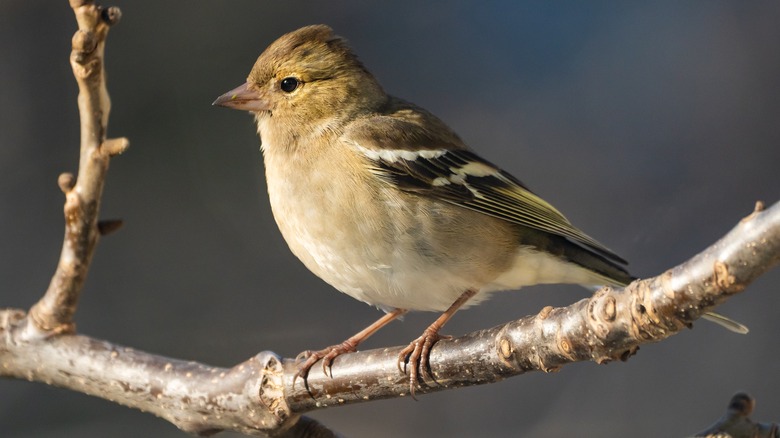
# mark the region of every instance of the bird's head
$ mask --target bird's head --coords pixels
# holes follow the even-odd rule
[[[297,129],[305,128],[301,123],[309,125],[313,129],[324,121],[343,120],[353,117],[358,113],[373,110],[384,103],[387,97],[377,82],[353,53],[344,39],[334,34],[330,27],[323,25],[315,25],[302,28],[282,36],[269,46],[259,57],[247,78],[247,82],[219,97],[213,105],[255,112],[260,124],[264,118],[274,117],[276,123],[297,125]]]

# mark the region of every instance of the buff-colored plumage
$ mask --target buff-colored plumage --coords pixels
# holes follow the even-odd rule
[[[280,37],[259,57],[245,84],[219,98],[215,104],[255,112],[264,157],[269,195],[274,217],[291,250],[311,271],[342,292],[393,313],[343,345],[317,352],[304,366],[306,372],[318,357],[326,357],[325,365],[338,354],[350,350],[371,333],[407,310],[447,311],[416,343],[434,343],[438,329],[459,308],[480,302],[491,292],[542,283],[625,284],[631,280],[620,257],[572,225],[560,212],[526,188],[520,181],[473,153],[452,130],[432,114],[412,104],[386,94],[345,43],[326,26],[309,26]],[[410,347],[412,356],[421,354],[414,341]]]

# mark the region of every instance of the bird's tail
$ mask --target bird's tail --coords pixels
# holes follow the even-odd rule
[[[701,317],[709,321],[717,324],[735,333],[742,334],[747,334],[749,331],[748,327],[736,321],[724,316],[717,313],[711,312],[707,312]]]

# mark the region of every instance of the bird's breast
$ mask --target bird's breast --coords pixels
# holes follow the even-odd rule
[[[401,192],[380,181],[369,181],[370,174],[361,172],[359,167],[336,160],[304,161],[275,154],[272,147],[265,147],[266,172],[270,202],[277,225],[293,253],[315,274],[339,290],[357,299],[386,309],[393,308],[439,311],[445,310],[466,288],[479,288],[497,276],[506,259],[501,248],[483,245],[480,226],[470,229],[471,234],[442,234],[441,230],[464,226],[463,217],[453,217],[449,208],[417,196]],[[462,215],[475,214],[462,209]],[[343,166],[334,169],[326,166]]]

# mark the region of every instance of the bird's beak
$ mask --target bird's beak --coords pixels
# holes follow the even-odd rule
[[[212,104],[213,105],[234,109],[257,112],[271,109],[269,102],[265,99],[256,91],[249,87],[249,81],[236,88],[218,97]]]

